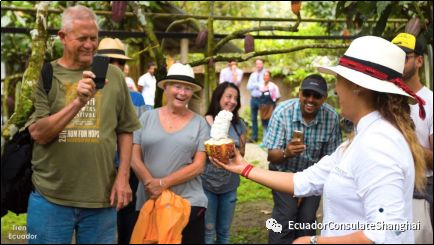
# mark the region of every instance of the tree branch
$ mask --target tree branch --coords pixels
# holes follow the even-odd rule
[[[47,26],[45,16],[47,16],[49,1],[42,1],[37,4],[36,21],[36,25],[35,29],[31,31],[32,41],[31,48],[32,46],[32,51],[29,62],[29,66],[24,73],[21,88],[21,95],[16,100],[16,110],[11,117],[2,128],[1,135],[1,149],[3,155],[3,147],[5,142],[11,139],[20,128],[23,127],[34,110],[32,98],[33,90],[37,83],[38,82],[46,48],[47,34]]]
[[[193,18],[186,18],[188,19],[183,19],[174,21],[167,27],[165,32],[168,32],[173,26],[190,22],[194,24],[197,29],[197,31],[200,31],[200,24],[198,20]],[[164,50],[165,38],[163,38],[161,42],[161,49]]]
[[[21,73],[17,74],[11,75],[5,78],[3,82],[4,86],[4,97],[2,105],[2,115],[5,123],[10,116],[9,111],[8,99],[13,91],[15,93],[16,84],[18,80],[22,80],[23,75],[24,74]]]
[[[261,31],[279,31],[296,32],[298,31],[298,27],[301,21],[301,19],[299,15],[296,23],[292,26],[287,27],[273,26],[267,26],[257,27],[246,29],[239,30],[232,33],[221,40],[216,44],[213,50],[213,53],[217,53],[220,49],[222,47],[228,42],[233,39],[235,39],[241,37],[250,32]]]
[[[147,35],[151,48],[150,48],[154,53],[156,58],[157,68],[155,76],[158,81],[165,77],[167,72],[166,69],[166,60],[162,51],[161,46],[155,34],[154,30],[153,23],[149,16],[145,14],[145,13],[141,6],[135,1],[131,1],[131,6],[139,21],[139,26]],[[156,88],[155,106],[156,108],[162,106],[162,93],[161,89]]]
[[[262,56],[277,54],[289,53],[299,51],[305,49],[317,48],[328,49],[342,49],[350,47],[348,44],[339,44],[335,45],[325,44],[314,44],[312,45],[304,45],[291,48],[287,49],[275,50],[271,50],[251,52],[246,54],[236,55],[229,55],[219,54],[196,61],[191,62],[190,65],[193,67],[206,64],[212,59],[213,62],[227,61],[234,60],[238,62],[243,62],[255,57]]]

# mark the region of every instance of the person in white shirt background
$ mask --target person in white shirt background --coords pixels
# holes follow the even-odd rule
[[[156,80],[155,76],[156,66],[153,62],[149,62],[147,66],[147,73],[146,73],[139,78],[138,83],[138,91],[142,93],[143,97],[144,97],[146,110],[152,110],[154,107],[155,102]]]
[[[239,87],[242,81],[243,75],[243,71],[237,67],[237,62],[234,60],[230,60],[228,63],[227,67],[221,70],[219,80],[219,84],[220,84],[227,81],[228,82],[234,83],[235,85]]]
[[[423,85],[420,80],[419,74],[419,70],[423,65],[423,46],[419,40],[413,35],[408,33],[399,33],[391,42],[397,45],[406,52],[406,59],[403,76],[403,79],[410,88],[419,96],[424,99],[426,103],[424,106],[427,115],[425,120],[421,120],[418,114],[418,107],[411,104],[411,116],[414,123],[417,137],[424,150],[425,161],[427,165],[427,173],[426,171],[427,182],[426,187],[424,192],[415,191],[413,197],[413,208],[414,222],[420,221],[421,225],[421,229],[415,231],[415,242],[433,244],[433,238],[432,210],[433,198],[433,170],[432,166],[433,156],[433,92]]]
[[[412,199],[414,186],[420,190],[425,186],[425,163],[423,157],[423,150],[417,140],[414,130],[410,124],[410,109],[408,102],[417,102],[419,106],[419,116],[425,119],[424,101],[413,92],[402,80],[405,61],[405,53],[399,47],[384,39],[372,36],[364,36],[354,40],[336,67],[318,67],[319,71],[337,76],[335,92],[338,97],[342,116],[355,124],[355,135],[339,146],[332,155],[324,157],[316,164],[301,172],[295,173],[270,171],[253,167],[236,152],[235,158],[228,164],[224,164],[215,159],[211,158],[214,163],[223,168],[279,191],[284,191],[299,197],[323,194],[323,208],[324,218],[321,236],[306,236],[298,238],[294,243],[414,243],[414,228],[412,213]],[[395,225],[386,229],[381,224]]]

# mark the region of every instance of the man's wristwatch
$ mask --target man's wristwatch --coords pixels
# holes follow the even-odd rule
[[[311,236],[310,239],[310,244],[317,244],[318,237],[316,236]]]

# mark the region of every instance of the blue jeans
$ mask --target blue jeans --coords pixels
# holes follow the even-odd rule
[[[259,97],[252,97],[250,102],[251,110],[252,131],[252,139],[255,141],[259,140],[258,139],[258,119],[257,121],[258,116],[258,112],[260,105],[261,101],[260,101]]]
[[[34,235],[35,239],[29,239],[29,244],[70,244],[72,241],[73,231],[76,231],[76,244],[93,244],[116,243],[116,212],[115,208],[98,208],[94,209],[84,208],[77,208],[58,205],[50,202],[37,192],[32,192],[29,198],[28,212],[27,217],[27,231],[29,235]]]
[[[204,190],[206,195],[208,199],[208,207],[205,214],[205,244],[212,244],[216,243],[221,244],[228,244],[230,237],[230,229],[235,210],[237,191],[236,189],[232,191],[226,193],[220,194],[216,194],[205,189]]]

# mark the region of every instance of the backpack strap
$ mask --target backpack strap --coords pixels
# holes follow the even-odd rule
[[[41,74],[43,81],[43,86],[46,93],[48,94],[51,89],[52,85],[53,72],[53,68],[50,62],[45,62],[43,65],[41,72]]]

